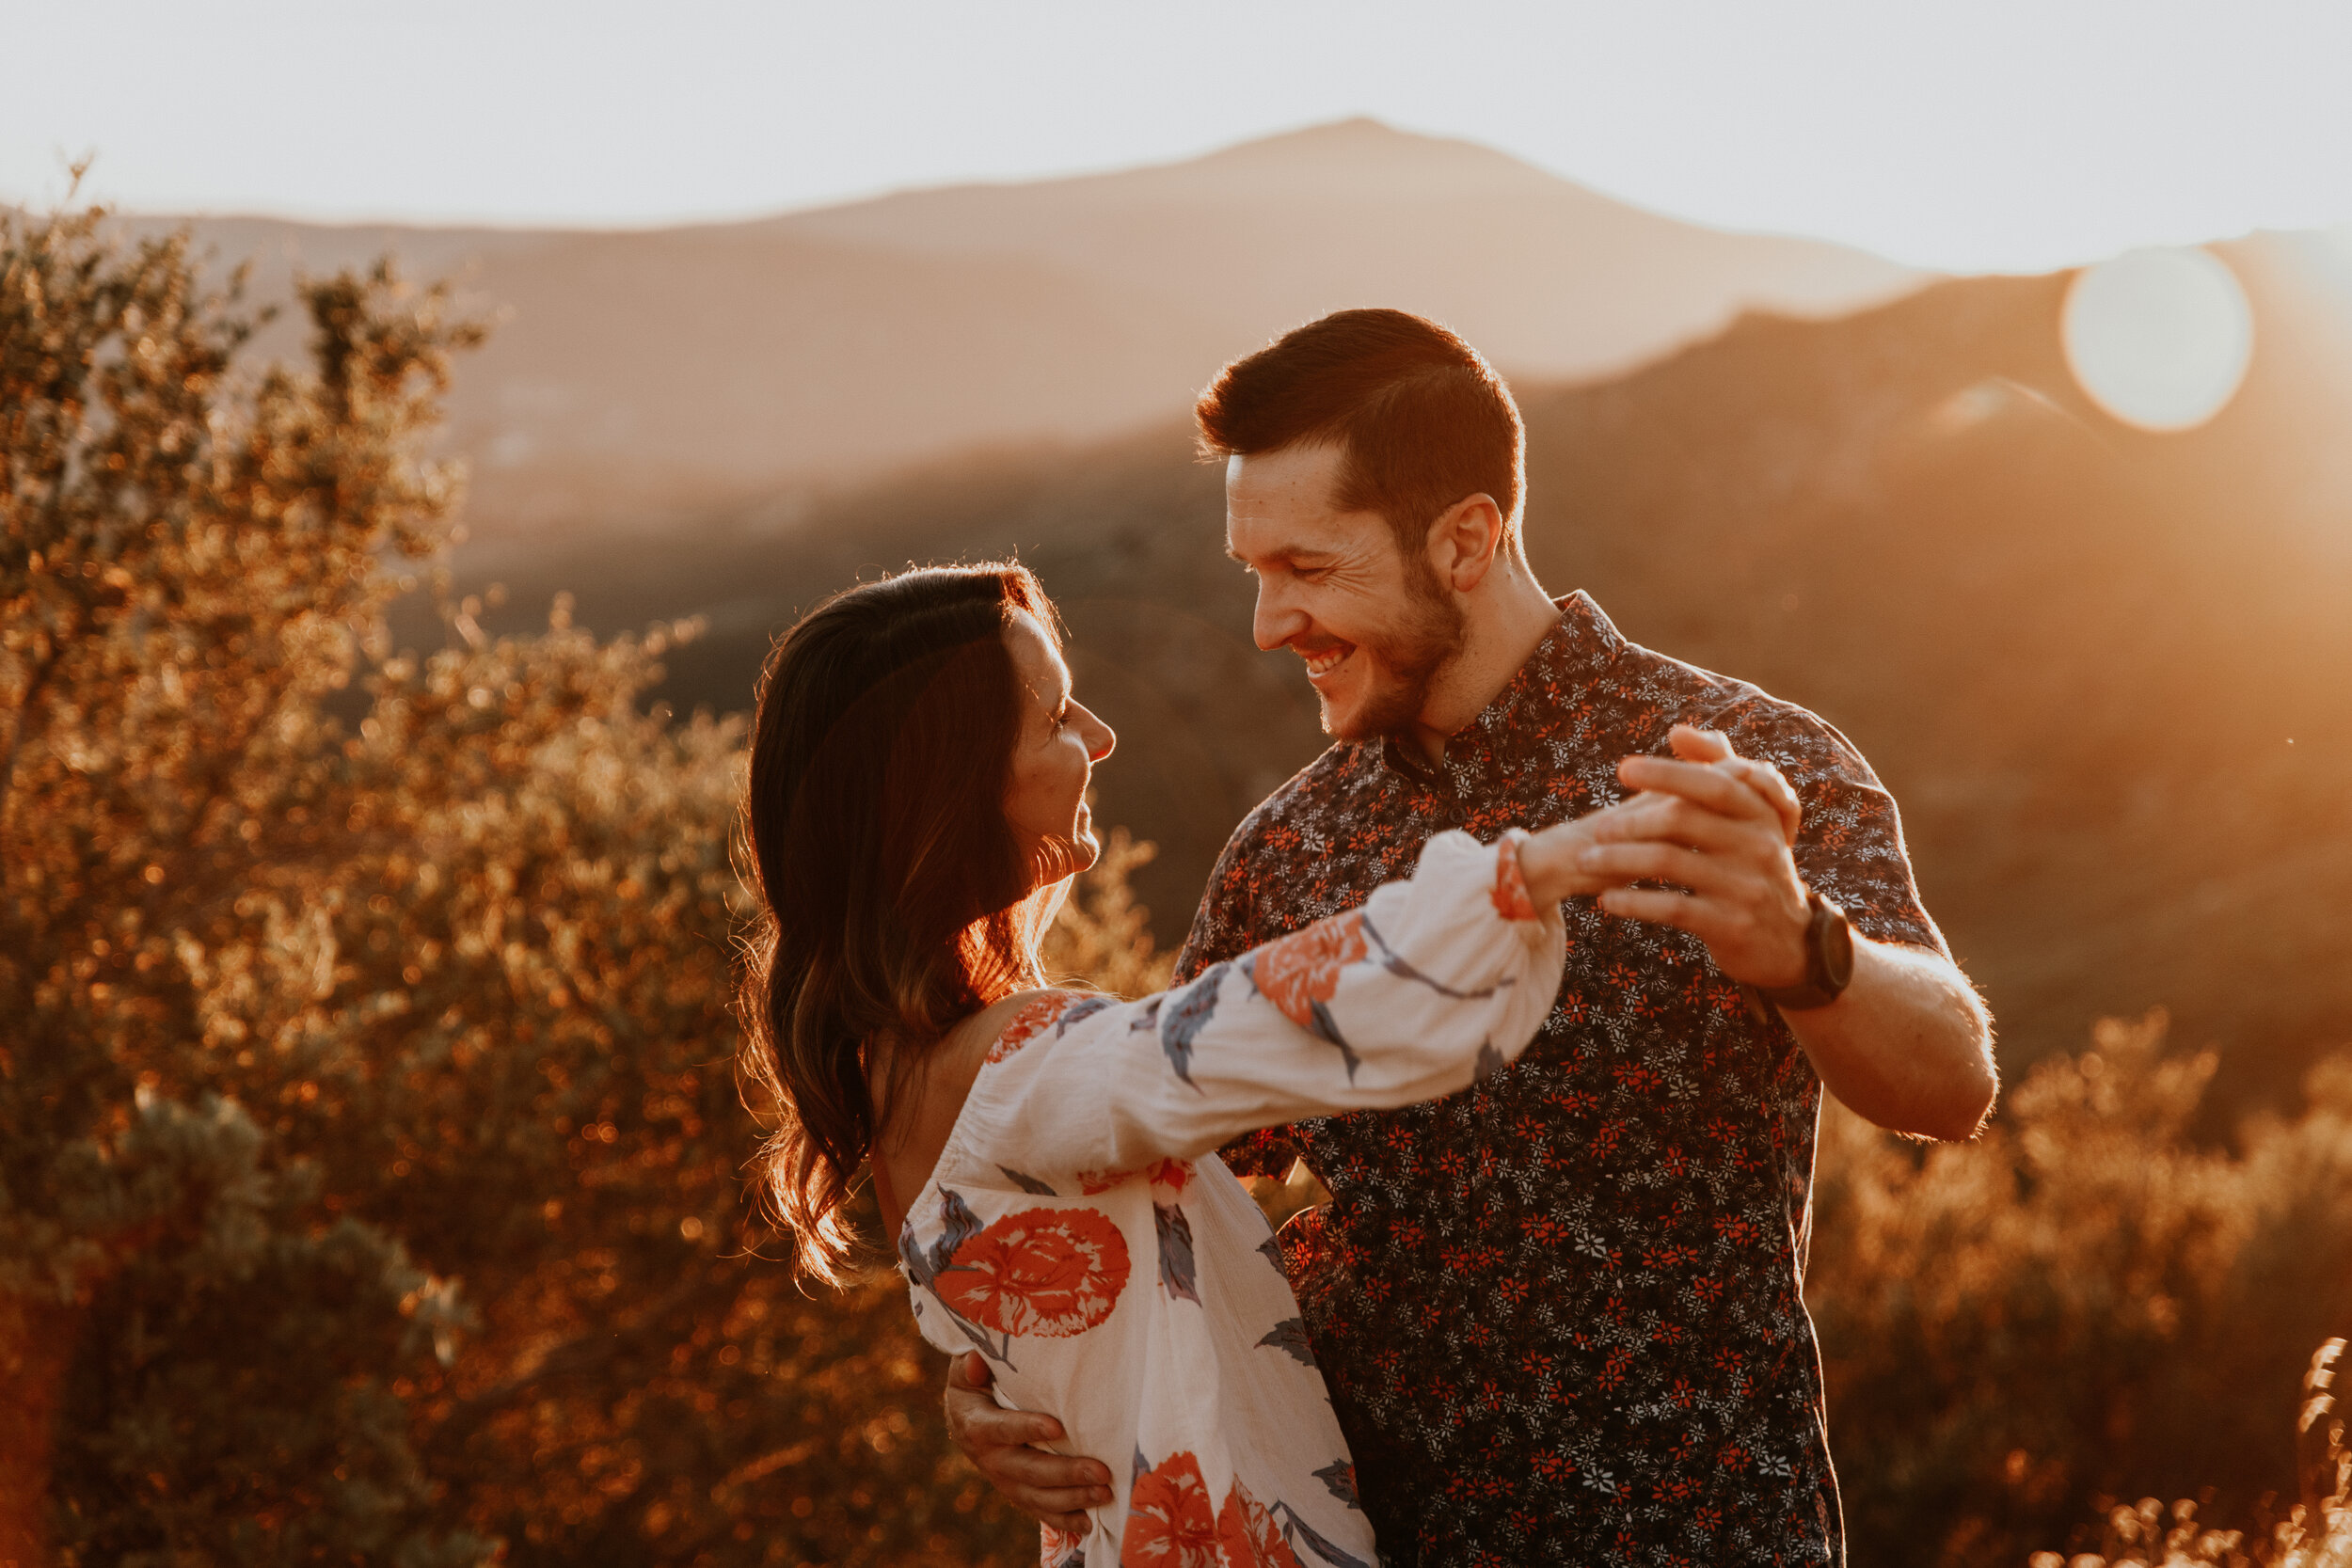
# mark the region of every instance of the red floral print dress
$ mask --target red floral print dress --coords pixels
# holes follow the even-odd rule
[[[1075,991],[1045,992],[1020,1012],[991,1048],[931,1177],[912,1202],[898,1247],[923,1335],[944,1352],[977,1348],[991,1360],[1000,1401],[1057,1416],[1068,1433],[1064,1450],[1109,1462],[1119,1481],[1084,1538],[1045,1531],[1041,1560],[1057,1568],[1369,1568],[1377,1557],[1349,1457],[1263,1212],[1213,1151],[1234,1134],[1311,1115],[1402,1105],[1459,1091],[1517,1057],[1549,1009],[1565,953],[1559,909],[1534,907],[1518,871],[1517,832],[1491,847],[1455,832],[1428,840],[1412,879],[1380,887],[1362,907],[1211,967],[1183,988],[1136,1003]]]

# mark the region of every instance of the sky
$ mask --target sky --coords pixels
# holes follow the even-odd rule
[[[1636,205],[1717,227],[1820,236],[1947,271],[2046,271],[2143,246],[2352,224],[2352,3],[1863,0],[1550,0],[1508,5],[1489,0],[416,0],[399,7],[325,0],[0,0],[0,201],[54,203],[72,158],[97,154],[87,194],[135,211],[608,227],[749,216],[928,184],[1043,177],[1184,158],[1256,136],[1355,115],[1486,144]]]

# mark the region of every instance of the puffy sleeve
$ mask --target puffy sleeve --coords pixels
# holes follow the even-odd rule
[[[1379,887],[1364,906],[1209,966],[1184,986],[1135,1003],[1073,992],[1049,992],[1023,1010],[991,1049],[942,1161],[977,1157],[1014,1180],[1136,1169],[1157,1160],[1197,1158],[1242,1132],[1339,1110],[1392,1107],[1457,1091],[1519,1055],[1552,1005],[1565,956],[1561,910],[1532,904],[1518,864],[1523,834],[1515,830],[1492,847],[1453,831],[1430,840],[1411,879]]]

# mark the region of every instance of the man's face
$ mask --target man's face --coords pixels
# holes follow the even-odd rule
[[[1333,499],[1344,452],[1335,445],[1313,445],[1230,459],[1227,477],[1228,552],[1259,579],[1253,635],[1262,650],[1288,646],[1301,657],[1320,702],[1323,728],[1336,738],[1357,740],[1405,732],[1422,710],[1433,678],[1462,643],[1462,610],[1435,579],[1424,559],[1401,555],[1388,522],[1374,512],[1339,512]]]

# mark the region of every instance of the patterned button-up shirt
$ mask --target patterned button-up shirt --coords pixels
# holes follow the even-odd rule
[[[1403,1109],[1317,1118],[1251,1135],[1225,1151],[1237,1172],[1278,1175],[1300,1156],[1333,1196],[1284,1226],[1283,1251],[1385,1554],[1396,1565],[1842,1563],[1842,1523],[1825,1433],[1819,1354],[1801,1297],[1820,1084],[1784,1023],[1717,970],[1701,942],[1673,929],[1608,916],[1581,897],[1567,903],[1568,969],[1544,1030],[1518,1063],[1458,1096]],[[1798,870],[1867,937],[1946,951],[1915,895],[1894,802],[1849,741],[1810,712],[1629,642],[1581,593],[1511,683],[1431,766],[1391,742],[1337,743],[1250,814],[1225,848],[1177,970],[1180,977],[1365,900],[1380,883],[1408,874],[1427,838],[1454,827],[1489,840],[1510,826],[1547,827],[1621,799],[1614,767],[1627,754],[1661,752],[1677,721],[1724,732],[1740,753],[1779,766],[1804,803]]]

